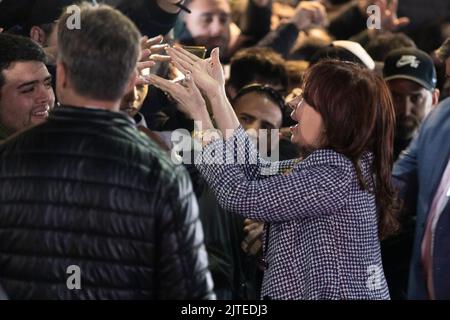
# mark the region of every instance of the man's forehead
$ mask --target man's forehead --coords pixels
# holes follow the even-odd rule
[[[46,78],[50,75],[44,63],[37,61],[19,61],[13,63],[6,69],[2,72],[5,78],[6,82],[26,82],[31,81],[42,80]]]
[[[195,0],[191,3],[190,8],[192,9],[193,13],[202,13],[200,14],[209,13],[225,13],[230,14],[231,12],[231,8],[227,0]]]
[[[398,91],[405,92],[413,94],[416,93],[421,93],[422,91],[426,91],[428,90],[418,83],[412,80],[408,79],[404,79],[400,78],[401,79],[394,79],[387,81],[388,84],[392,92],[393,91]]]

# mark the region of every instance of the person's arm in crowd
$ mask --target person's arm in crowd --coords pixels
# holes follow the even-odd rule
[[[388,32],[394,32],[406,25],[411,21],[406,17],[398,18],[397,14],[398,6],[398,0],[360,0],[341,14],[334,18],[330,23],[328,30],[336,39],[349,39],[353,41],[358,42],[362,45],[368,42],[379,33]],[[367,23],[369,16],[367,10],[370,5],[374,5],[378,6],[380,14],[380,29],[375,28],[369,29]]]
[[[334,37],[339,40],[345,40],[358,33],[364,31],[367,27],[367,16],[365,13],[367,6],[370,5],[369,1],[363,0],[354,3],[341,13],[332,19],[330,21],[328,28],[329,33]]]
[[[251,178],[245,172],[249,159],[256,159],[258,152],[241,126],[225,94],[223,70],[219,60],[219,53],[217,48],[213,50],[211,59],[203,60],[180,48],[167,50],[173,62],[187,77],[185,84],[176,84],[154,75],[149,77],[151,83],[168,92],[180,103],[180,107],[201,125],[202,139],[204,145],[201,162],[197,159],[196,164],[224,209],[262,222],[273,221],[280,222],[313,215],[328,215],[345,204],[352,177],[352,168],[351,164],[331,165],[326,168],[318,167],[269,176],[262,180],[259,176]],[[211,104],[216,124],[222,135],[213,132],[210,137],[204,130],[212,131],[214,127],[201,94],[200,89]],[[280,202],[280,197],[288,200]]]
[[[242,35],[248,37],[250,42],[254,44],[258,42],[265,36],[270,32],[271,21],[272,11],[272,0],[249,0],[247,8],[240,26],[241,32],[242,30]]]
[[[214,49],[211,54],[211,58],[204,60],[190,53],[182,48],[168,48],[167,52],[170,56],[174,65],[184,74],[192,75],[202,92],[211,104],[215,123],[220,132],[222,137],[229,138],[234,134],[234,130],[242,128],[238,119],[227,97],[225,90],[225,78],[219,56],[219,48]],[[249,179],[265,178],[269,175],[279,174],[291,169],[298,160],[296,159],[285,161],[270,162],[263,159],[256,150],[246,134],[246,140],[237,152],[241,155],[248,154],[248,165],[244,166],[244,174]],[[186,114],[192,119],[201,121],[196,123],[196,130],[205,131],[210,129],[214,129],[213,123],[209,118],[209,113],[204,113],[199,115],[193,114],[191,109],[185,107],[182,112]],[[187,96],[178,98],[179,106],[183,109],[184,99],[192,100],[192,95],[197,91],[191,88],[192,93]],[[171,88],[161,88],[165,90]]]
[[[208,266],[208,258],[204,243],[204,236],[197,203],[189,176],[182,166],[176,168],[171,189],[161,200],[165,209],[158,212],[162,212],[156,221],[160,223],[156,226],[157,238],[159,244],[157,262],[159,271],[155,276],[159,293],[158,300],[182,300],[214,299],[212,278]]]
[[[350,40],[360,43],[364,47],[374,38],[378,35],[388,32],[396,32],[400,28],[406,25],[410,22],[408,18],[404,17],[398,19],[397,14],[398,0],[394,0],[387,4],[385,0],[379,1],[380,11],[380,29],[372,28],[371,29],[367,28],[366,29],[351,37]]]
[[[294,45],[297,39],[299,32],[306,29],[311,26],[315,25],[322,26],[326,24],[327,18],[325,7],[318,2],[302,2],[297,6],[294,16],[285,23],[280,25],[277,29],[271,32],[258,43],[257,46],[262,47],[269,47],[286,58]]]
[[[136,0],[130,1],[126,0],[122,0],[117,7],[121,11],[129,17],[138,27],[142,34],[144,34],[150,37],[154,37],[161,34],[165,35],[172,29],[176,22],[180,9],[175,5],[180,0]]]

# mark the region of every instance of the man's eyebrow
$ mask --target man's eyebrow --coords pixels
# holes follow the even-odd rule
[[[254,116],[245,112],[242,112],[239,114],[244,115],[253,119],[256,119]]]
[[[39,83],[39,80],[33,80],[35,81],[26,82],[18,86],[17,89],[22,89],[20,88],[26,87],[32,85],[36,85],[34,84]],[[52,76],[50,75],[44,79],[44,82],[52,80]]]
[[[34,80],[36,81],[32,81],[24,83],[18,86],[17,89],[20,89],[27,86],[33,85],[39,82],[38,80]]]
[[[264,124],[264,126],[274,128],[275,130],[276,126],[277,125],[275,125],[270,122],[266,121],[262,121],[262,124]]]

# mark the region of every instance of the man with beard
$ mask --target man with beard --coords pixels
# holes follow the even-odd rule
[[[252,18],[248,17],[249,21],[243,25],[243,43],[231,41],[234,31],[239,34],[232,25],[232,11],[228,0],[187,0],[183,3],[191,12],[190,14],[182,13],[181,15],[184,26],[177,37],[183,45],[205,46],[209,52],[216,47],[220,48],[222,62],[227,63],[234,52],[247,45],[253,45],[271,48],[285,57],[295,43],[299,32],[313,25],[323,25],[326,20],[326,14],[325,7],[318,2],[312,1],[300,2],[296,8],[294,16],[269,33],[270,15],[265,12],[270,1],[262,1],[250,0],[248,9],[256,15]],[[246,35],[251,37],[250,43],[245,44]],[[266,30],[261,33],[255,30]],[[255,13],[261,10],[259,14]]]
[[[393,51],[386,57],[383,73],[392,94],[396,115],[397,124],[394,143],[394,156],[395,161],[408,146],[417,133],[422,122],[428,114],[437,104],[439,100],[439,91],[436,87],[436,72],[431,57],[423,51],[412,48],[401,48]],[[398,235],[389,238],[383,241],[381,246],[383,265],[390,292],[391,298],[397,300],[407,299],[407,285],[416,223],[415,212],[410,202],[406,201],[400,219],[402,228]]]
[[[430,56],[423,51],[413,48],[403,48],[392,51],[386,58],[383,72],[384,78],[387,82],[392,95],[396,112],[397,127],[396,130],[394,148],[394,160],[396,160],[402,151],[407,148],[409,144],[414,137],[422,121],[428,114],[439,102],[439,91],[436,87],[437,80],[435,67]]]
[[[185,4],[191,12],[190,14],[182,14],[182,19],[185,24],[185,34],[181,35],[180,38],[183,44],[192,45],[198,45],[205,46],[209,52],[215,47],[219,47],[221,52],[226,55],[227,53],[230,40],[231,28],[231,8],[229,2],[226,0],[188,0]]]

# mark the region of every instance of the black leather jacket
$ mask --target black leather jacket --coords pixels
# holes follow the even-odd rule
[[[174,165],[156,145],[136,129],[132,120],[121,114],[102,110],[71,107],[62,107],[54,110],[47,122],[13,137],[0,144],[0,281],[10,299],[213,299],[211,277],[203,241],[203,231],[199,221],[197,204],[189,177],[183,167]],[[77,273],[69,270],[70,265],[80,267],[80,289],[68,289],[68,284],[76,284]]]

